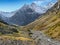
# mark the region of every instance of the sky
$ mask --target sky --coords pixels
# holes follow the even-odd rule
[[[20,8],[25,4],[32,4],[30,3],[34,2],[38,5],[43,6],[47,5],[49,2],[55,3],[57,1],[55,0],[46,0],[42,1],[38,0],[0,0],[0,11],[2,11],[9,12],[14,11]]]

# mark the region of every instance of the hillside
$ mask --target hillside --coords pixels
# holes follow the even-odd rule
[[[16,25],[9,25],[3,21],[0,21],[0,45],[17,45],[18,44],[18,45],[23,45],[24,44],[24,45],[28,45],[29,44],[29,45],[35,45],[35,41],[34,40],[30,38],[30,36],[29,36],[29,31],[20,30],[21,27],[20,26],[16,26]],[[12,42],[14,42],[12,43]],[[27,43],[29,43],[27,44]]]
[[[25,30],[38,30],[42,31],[49,36],[54,39],[58,39],[59,41],[60,35],[60,30],[59,32],[60,28],[60,8],[58,8],[58,3],[57,3],[53,6],[55,7],[53,7],[49,10],[42,16],[38,18],[38,19],[31,23],[25,26],[24,26],[22,30],[24,29]]]

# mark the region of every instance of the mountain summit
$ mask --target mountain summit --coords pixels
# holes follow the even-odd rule
[[[11,22],[11,24],[23,25],[30,24],[28,23],[32,22],[42,14],[46,12],[42,10],[45,8],[42,8],[33,3],[30,5],[25,5],[20,9],[17,11],[16,12],[10,19],[9,22]]]
[[[29,5],[24,5],[23,7],[16,11],[16,13],[11,17],[9,19],[8,23],[12,24],[23,25],[21,26],[26,25],[32,22],[36,19],[41,15],[45,13],[47,10],[46,8],[39,6],[34,3],[33,3]]]

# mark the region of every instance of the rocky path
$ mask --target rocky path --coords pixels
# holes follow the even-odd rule
[[[44,35],[42,32],[38,31],[30,31],[33,33],[32,37],[36,42],[37,45],[60,45],[60,42],[58,41],[53,40]]]

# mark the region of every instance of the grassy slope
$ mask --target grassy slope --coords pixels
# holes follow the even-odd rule
[[[29,37],[28,31],[20,30],[21,27],[19,26],[13,26],[5,24],[1,22],[0,23],[0,42],[3,42],[1,43],[0,44],[4,45],[8,44],[6,45],[15,45],[19,44],[23,45],[22,44],[26,45],[30,44],[28,45],[35,45],[35,41]],[[10,43],[9,44],[9,42],[10,42]],[[13,43],[12,44],[12,42],[13,42]],[[21,43],[20,44],[20,42],[21,42]]]
[[[60,12],[57,13],[59,14],[57,14],[51,18],[48,22],[52,19],[54,19],[48,24],[47,22],[48,25],[45,26],[44,28],[45,28],[43,32],[49,36],[54,39],[58,39],[59,41],[60,35]]]
[[[5,24],[1,22],[0,23],[0,39],[6,40],[6,39],[10,40],[9,39],[13,40],[17,40],[28,41],[32,41],[33,43],[33,41],[29,36],[28,31],[20,30],[21,27],[19,26],[13,26],[6,24]]]

